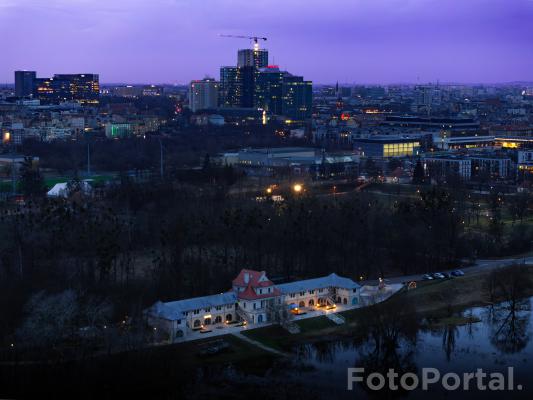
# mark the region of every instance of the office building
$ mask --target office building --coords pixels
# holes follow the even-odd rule
[[[54,102],[55,99],[53,83],[53,78],[36,78],[35,80],[34,93],[34,97],[38,98],[42,103]]]
[[[290,121],[300,122],[310,118],[312,111],[312,82],[304,81],[303,77],[295,76],[285,71],[281,71],[277,66],[268,66],[268,51],[254,46],[254,49],[243,49],[238,51],[238,67],[226,66],[220,68],[220,99],[219,103],[222,108],[254,108],[264,110],[266,114],[283,116]]]
[[[303,81],[303,77],[293,76],[289,74],[286,74],[283,79],[282,96],[282,115],[293,121],[303,121],[311,117],[312,111],[312,81]]]
[[[239,78],[238,68],[233,66],[225,66],[220,68],[220,81],[219,96],[220,100],[219,102],[221,107],[240,107],[239,90],[239,83],[238,76]]]
[[[15,96],[20,97],[29,97],[33,95],[35,82],[36,78],[36,71],[15,71]]]
[[[61,101],[75,101],[86,104],[97,104],[99,97],[99,74],[54,74],[52,85],[54,89],[54,96]]]
[[[285,73],[278,68],[273,66],[259,69],[256,79],[255,98],[256,106],[263,109],[268,112],[275,115],[282,115],[283,99],[283,86]]]
[[[238,51],[238,60],[237,67],[249,67],[262,68],[268,66],[268,50],[255,48],[253,49],[242,49]]]
[[[255,97],[255,89],[257,69],[252,66],[244,66],[238,68],[237,83],[238,81],[237,89],[237,93],[240,104],[240,107],[249,108],[256,106]]]
[[[84,104],[98,104],[100,91],[98,74],[57,74],[52,78],[37,78],[34,80],[33,95],[44,103],[77,102]]]
[[[211,78],[204,78],[206,79],[192,81],[190,85],[189,98],[189,106],[192,111],[195,112],[208,109],[216,109],[218,105],[219,89],[219,82],[218,82]]]

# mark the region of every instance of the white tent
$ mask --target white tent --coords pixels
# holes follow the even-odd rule
[[[68,192],[67,183],[65,182],[63,183],[58,183],[56,184],[47,192],[47,196],[52,197],[66,197],[68,196]]]
[[[57,183],[47,192],[47,196],[52,197],[62,197],[66,198],[69,194],[68,185],[67,181],[62,183]],[[85,194],[89,193],[92,189],[91,184],[90,186],[91,179],[81,181],[81,185],[82,189]]]

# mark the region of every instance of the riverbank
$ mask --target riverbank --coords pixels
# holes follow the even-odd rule
[[[346,323],[342,325],[336,325],[326,317],[318,317],[294,322],[300,326],[301,333],[297,334],[290,334],[279,326],[272,326],[249,330],[243,334],[270,347],[280,351],[287,351],[296,344],[330,340],[334,340],[344,337],[356,338],[361,335],[359,328],[372,313],[380,312],[385,307],[401,307],[408,304],[418,317],[431,319],[432,323],[437,325],[441,324],[456,325],[476,321],[465,321],[455,318],[450,318],[452,313],[468,307],[479,306],[485,306],[502,299],[491,297],[487,287],[487,281],[490,275],[494,270],[482,271],[458,278],[418,282],[417,288],[410,290],[404,289],[382,303],[368,307],[355,309],[339,313],[345,318]],[[533,266],[525,265],[518,266],[506,266],[501,269],[516,268],[521,268],[524,272],[529,284],[522,295],[527,296],[533,295]]]

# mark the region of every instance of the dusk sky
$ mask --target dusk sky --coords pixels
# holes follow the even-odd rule
[[[533,0],[208,0],[0,0],[0,36],[2,40],[0,60],[0,82],[13,82],[13,71],[17,69],[38,70],[38,76],[49,76],[55,73],[99,73],[102,82],[157,83],[183,83],[209,75],[218,77],[218,66],[236,64],[236,49],[248,47],[250,42],[242,39],[222,38],[218,34],[252,34],[269,37],[266,46],[270,52],[270,62],[318,83],[340,82],[355,83],[434,82],[505,82],[521,80],[533,81]]]

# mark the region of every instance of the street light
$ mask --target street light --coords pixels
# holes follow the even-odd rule
[[[303,186],[300,184],[295,184],[293,187],[293,189],[295,193],[299,193],[303,190]]]

